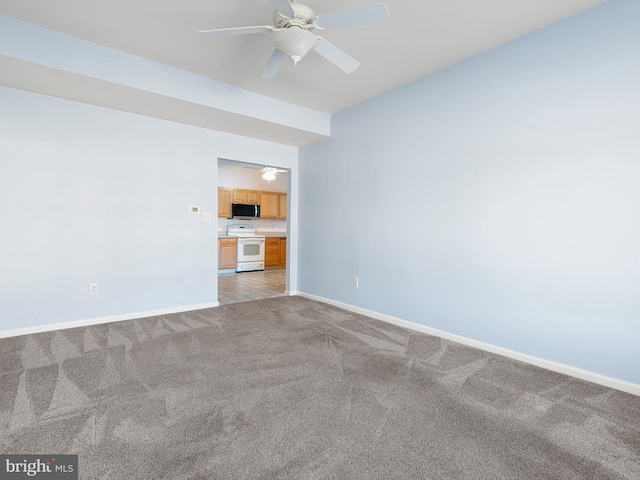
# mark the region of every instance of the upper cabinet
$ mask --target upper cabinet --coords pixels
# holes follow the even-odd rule
[[[279,192],[267,192],[254,190],[240,189],[234,189],[223,187],[218,187],[218,217],[225,218],[232,218],[232,203],[252,204],[256,204],[261,206],[260,218],[283,220],[287,220],[287,194]]]
[[[270,219],[278,219],[278,192],[261,192],[261,206],[260,217]]]
[[[278,213],[277,218],[283,220],[287,218],[287,194],[285,193],[278,193]]]
[[[233,194],[233,190],[229,188],[218,187],[218,217],[229,218],[232,216],[231,206]]]
[[[261,218],[274,219],[278,219],[283,220],[287,218],[287,193],[271,192],[261,192]]]
[[[239,189],[233,189],[233,203],[248,204],[261,204],[260,195],[261,192],[255,190]]]

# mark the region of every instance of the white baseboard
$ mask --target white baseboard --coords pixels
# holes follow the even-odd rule
[[[67,322],[41,325],[10,330],[0,331],[0,338],[5,338],[29,334],[39,333],[57,330],[82,327],[87,326],[121,321],[169,314],[178,313],[202,309],[218,307],[220,302],[211,302],[209,303],[198,304],[147,311],[117,315]]]
[[[533,356],[447,332],[388,315],[330,299],[298,291],[297,295],[306,298],[335,306],[350,311],[415,331],[442,338],[527,363],[559,373],[564,374],[635,395],[640,396],[640,385],[567,365]]]

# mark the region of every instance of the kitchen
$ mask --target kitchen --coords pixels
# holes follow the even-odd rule
[[[286,281],[288,171],[221,159],[218,164],[218,301],[222,305],[285,295]]]

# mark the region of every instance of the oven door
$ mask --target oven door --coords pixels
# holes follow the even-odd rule
[[[250,237],[248,238],[238,238],[237,243],[237,263],[246,262],[264,262],[265,254],[265,238],[258,238]]]

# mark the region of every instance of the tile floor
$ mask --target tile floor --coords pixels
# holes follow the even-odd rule
[[[286,269],[270,269],[262,271],[222,274],[218,276],[218,298],[220,305],[244,302],[254,300],[283,296],[286,286]]]

